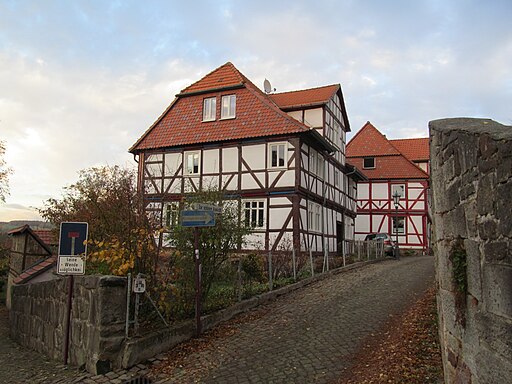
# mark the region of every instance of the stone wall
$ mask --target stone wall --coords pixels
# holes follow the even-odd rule
[[[440,329],[445,379],[446,383],[512,383],[512,128],[487,119],[474,119],[458,118],[431,121],[429,125],[431,141],[431,173],[433,194],[434,249],[436,256]]]
[[[84,366],[89,372],[103,373],[120,366],[122,345],[124,341],[124,330],[126,310],[126,278],[107,276],[76,276],[74,280],[70,345],[68,363],[73,365]],[[63,361],[64,340],[67,306],[68,278],[60,278],[55,280],[38,283],[12,286],[12,303],[10,314],[11,338],[19,343],[44,354],[54,359]]]

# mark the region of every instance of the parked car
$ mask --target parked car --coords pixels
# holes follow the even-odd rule
[[[371,240],[374,241],[383,241],[384,243],[384,250],[385,254],[390,256],[394,256],[395,243],[392,239],[390,235],[386,233],[376,233],[372,234],[368,234],[365,238],[365,241]]]

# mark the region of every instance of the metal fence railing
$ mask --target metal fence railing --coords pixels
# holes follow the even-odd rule
[[[381,259],[385,257],[383,241],[346,240],[339,247],[339,252],[322,252],[282,250],[265,253],[252,253],[235,255],[220,265],[215,278],[208,287],[204,287],[202,305],[203,313],[210,313],[228,307],[237,302],[328,271],[337,268],[358,262]],[[187,274],[186,268],[170,285],[168,281],[154,281],[154,284],[167,284],[168,290],[161,289],[157,291],[148,286],[148,294],[143,295],[137,303],[135,312],[140,312],[137,320],[142,322],[146,320],[155,321],[160,324],[165,323],[170,323],[192,317],[194,313],[194,290],[193,281],[188,281],[193,277],[192,270]],[[163,274],[168,278],[170,274]]]

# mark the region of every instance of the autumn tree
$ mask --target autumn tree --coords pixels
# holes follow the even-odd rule
[[[139,271],[149,271],[149,264],[154,261],[155,248],[153,238],[154,228],[149,217],[142,213],[140,199],[136,189],[136,175],[134,171],[115,166],[103,166],[90,168],[80,171],[78,181],[64,188],[62,198],[58,199],[48,199],[39,211],[43,218],[59,227],[61,222],[87,222],[89,226],[88,260],[87,269],[94,268],[99,272],[123,275],[135,269]]]
[[[229,258],[240,249],[244,243],[246,235],[250,232],[250,228],[244,225],[240,218],[239,200],[226,197],[222,191],[208,190],[186,195],[185,208],[189,209],[193,208],[194,203],[203,203],[215,205],[222,208],[220,213],[215,214],[215,225],[210,227],[203,227],[199,229],[199,250],[202,266],[202,285],[203,299],[207,296],[213,283],[229,269]],[[176,251],[174,261],[180,266],[184,274],[189,276],[182,281],[193,285],[194,247],[194,229],[177,224],[169,235],[169,241]],[[189,287],[190,292],[193,286]]]
[[[6,166],[6,163],[4,159],[5,151],[6,149],[4,141],[0,140],[0,202],[5,202],[5,198],[9,193],[9,187],[8,180],[9,176],[12,172],[12,169]]]

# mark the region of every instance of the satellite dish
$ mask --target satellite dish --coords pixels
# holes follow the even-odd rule
[[[266,79],[264,81],[264,89],[265,93],[269,94],[270,92],[271,94],[272,90],[270,82]]]

